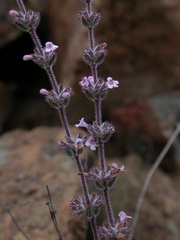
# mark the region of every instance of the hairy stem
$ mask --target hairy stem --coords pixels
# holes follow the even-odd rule
[[[66,134],[66,136],[70,138],[72,136],[70,130],[69,125],[67,119],[66,113],[64,107],[60,106],[59,111],[61,122],[65,130]],[[34,43],[39,53],[39,54],[43,54],[43,52],[41,44],[38,36],[36,31],[32,26],[29,30],[29,32]],[[54,72],[52,68],[47,67],[46,69],[45,69],[48,76],[53,89],[56,90],[57,90],[58,85]],[[84,176],[81,176],[82,188],[83,193],[85,197],[87,204],[90,205],[89,191],[86,179]],[[94,237],[95,240],[100,240],[99,234],[98,233],[96,219],[92,210],[92,217],[90,220],[91,225]],[[80,157],[75,155],[75,152],[74,154],[74,158],[76,162],[77,167],[79,172],[83,172],[83,169]],[[26,13],[26,10],[24,5],[23,0],[16,0],[20,10],[24,13]]]
[[[26,13],[26,9],[24,4],[22,0],[16,0],[18,6],[20,10],[21,11],[25,14]]]
[[[109,190],[107,186],[107,183],[105,183],[105,187],[103,190],[106,208],[107,215],[111,226],[114,226],[115,222],[114,215],[112,208],[112,206],[109,194]],[[102,139],[99,138],[98,141],[98,153],[100,164],[100,168],[104,171],[106,167],[105,164],[105,157],[104,144],[102,140]],[[102,116],[101,101],[102,101],[100,96],[99,95],[95,101],[95,113],[97,125],[99,125],[99,127],[102,123]],[[89,44],[90,47],[93,51],[94,49],[95,40],[93,28],[88,28]],[[93,63],[91,66],[92,75],[94,78],[95,84],[98,80],[98,75],[97,64]],[[91,14],[92,5],[91,1],[86,1],[86,4],[89,15]]]

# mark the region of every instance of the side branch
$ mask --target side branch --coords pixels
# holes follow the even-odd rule
[[[49,189],[48,185],[46,185],[48,195],[49,199],[49,200],[46,204],[49,208],[50,213],[51,217],[52,220],[57,233],[59,238],[59,240],[63,240],[59,225],[58,224],[56,217],[56,212],[53,206],[52,200]]]

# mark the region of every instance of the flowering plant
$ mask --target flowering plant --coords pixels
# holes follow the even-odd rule
[[[108,76],[106,82],[98,73],[98,67],[103,61],[107,53],[107,43],[102,43],[95,45],[94,33],[94,29],[99,23],[102,15],[92,10],[92,0],[83,0],[85,8],[79,12],[79,20],[88,29],[89,45],[82,54],[82,59],[90,66],[91,72],[91,76],[84,76],[79,83],[82,90],[86,97],[94,103],[95,113],[95,119],[92,124],[86,123],[83,116],[80,121],[74,126],[78,128],[81,127],[86,128],[88,135],[86,136],[80,133],[75,136],[72,136],[70,127],[66,115],[66,108],[70,101],[71,97],[74,93],[71,87],[62,85],[58,83],[54,74],[53,67],[56,61],[57,55],[56,51],[58,46],[48,41],[43,47],[37,35],[36,30],[40,20],[40,14],[30,10],[26,10],[23,0],[16,0],[19,10],[11,10],[10,13],[13,19],[13,23],[20,29],[29,33],[34,43],[34,50],[32,54],[28,54],[23,57],[23,61],[31,60],[45,70],[49,78],[52,88],[51,90],[41,89],[40,93],[45,97],[45,101],[59,112],[61,122],[66,134],[66,140],[59,140],[59,146],[70,156],[75,160],[77,166],[82,188],[82,196],[74,196],[70,204],[70,209],[76,217],[84,213],[90,223],[92,229],[94,240],[107,239],[105,240],[116,239],[121,239],[130,234],[132,230],[129,226],[128,219],[132,218],[122,211],[118,214],[119,218],[118,221],[114,216],[108,189],[113,186],[118,173],[126,173],[124,165],[120,167],[115,163],[108,165],[106,163],[104,145],[110,138],[115,131],[114,125],[106,121],[102,122],[102,113],[101,108],[102,100],[106,97],[109,90],[118,87],[119,82]],[[99,167],[93,167],[87,172],[84,170],[81,159],[81,154],[85,147],[89,147],[92,151],[98,151]],[[97,226],[97,217],[102,206],[106,206],[107,220],[101,226]],[[94,181],[97,188],[102,191],[103,197],[95,192],[90,193],[88,185],[88,181]]]

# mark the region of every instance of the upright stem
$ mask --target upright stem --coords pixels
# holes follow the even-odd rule
[[[108,183],[104,183],[104,196],[107,208],[107,210],[109,221],[112,227],[113,226],[115,225],[115,221],[113,213],[112,206],[110,201],[109,190],[107,184]]]
[[[36,31],[32,26],[29,31],[30,34],[34,44],[41,55],[43,55],[43,52],[41,43]]]
[[[20,10],[25,14],[26,13],[26,9],[24,4],[22,0],[16,0],[17,3]]]
[[[50,82],[53,88],[57,93],[58,91],[58,84],[53,70],[52,67],[48,67],[45,69],[47,74],[49,77]]]
[[[71,138],[71,135],[72,137],[67,119],[66,113],[64,107],[60,106],[59,111],[61,122],[65,130],[67,138]],[[41,43],[35,29],[32,26],[29,31],[29,32],[36,47],[39,53],[39,54],[43,54]],[[58,84],[53,70],[51,66],[51,68],[48,67],[45,69],[48,76],[51,84],[54,90],[57,90],[58,86]],[[99,234],[98,233],[96,219],[94,215],[94,213],[91,208],[91,217],[90,221],[94,237],[94,240],[100,240]],[[81,176],[82,190],[83,193],[86,200],[87,205],[90,206],[90,200],[88,187],[86,179],[84,176]],[[80,157],[73,152],[73,155],[76,162],[77,167],[79,172],[84,172],[82,164]],[[23,0],[16,0],[20,10],[25,14],[26,12],[25,6],[24,5]]]
[[[113,212],[110,198],[109,194],[109,190],[106,181],[104,184],[105,186],[103,190],[106,208],[108,218],[111,225],[112,226],[114,226],[115,222],[114,216]],[[101,138],[98,138],[98,154],[100,163],[100,167],[102,171],[104,171],[106,167],[105,164],[105,157],[104,144]],[[101,101],[102,101],[100,96],[99,95],[95,101],[95,112],[97,125],[99,125],[99,127],[102,123],[102,118]],[[95,45],[94,36],[94,32],[92,27],[90,28],[88,28],[89,44],[91,50],[94,50]],[[91,66],[92,75],[94,78],[95,84],[98,80],[98,75],[97,64],[93,63]],[[92,4],[91,6],[91,1],[86,1],[88,13],[91,14]]]
[[[63,105],[62,104],[61,108],[58,109],[60,118],[61,120],[61,124],[62,124],[64,129],[66,133],[66,136],[69,138],[71,138],[71,134],[67,118],[65,110]]]

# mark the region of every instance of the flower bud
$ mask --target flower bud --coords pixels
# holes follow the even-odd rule
[[[40,92],[40,94],[47,96],[49,95],[49,91],[48,91],[45,89],[41,89]]]
[[[24,55],[23,59],[24,61],[28,61],[33,59],[33,56],[31,55]]]
[[[15,17],[19,16],[19,12],[18,12],[15,10],[10,10],[9,13],[9,15]]]

